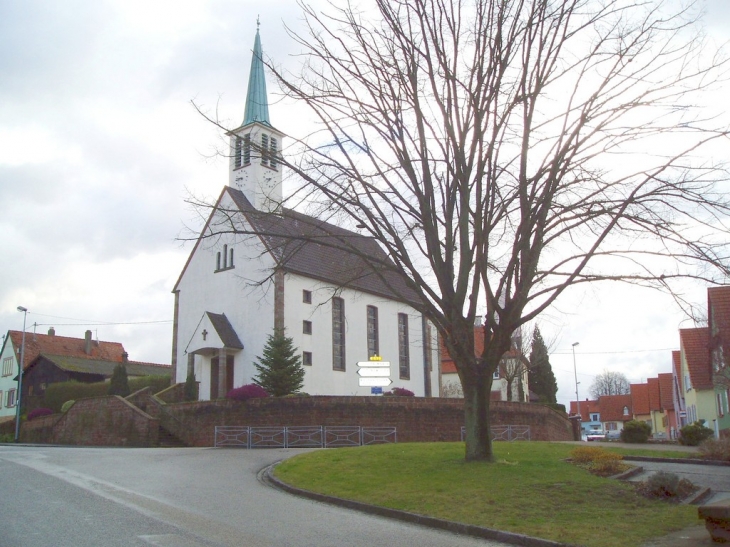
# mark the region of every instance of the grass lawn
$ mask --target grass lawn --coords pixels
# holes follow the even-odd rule
[[[495,452],[499,462],[495,464],[464,462],[464,443],[409,443],[323,450],[303,454],[283,462],[275,468],[275,475],[283,481],[307,490],[425,515],[589,547],[639,546],[649,538],[666,534],[698,523],[696,507],[677,505],[646,499],[636,494],[630,484],[598,477],[564,461],[575,446],[555,443],[524,442],[520,443],[495,443]]]

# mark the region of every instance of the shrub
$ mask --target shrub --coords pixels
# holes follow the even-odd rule
[[[621,455],[608,451],[604,448],[592,446],[582,446],[572,450],[570,454],[573,462],[587,469],[592,473],[602,476],[607,476],[616,474],[626,470],[629,467],[623,463]]]
[[[382,395],[386,396],[407,397],[415,397],[415,393],[405,388],[398,387],[394,387],[391,391],[386,392]]]
[[[62,405],[60,410],[62,413],[66,413],[71,407],[75,402],[74,400],[70,400],[68,401],[67,401]]]
[[[30,421],[37,417],[54,414],[53,410],[49,408],[36,408],[28,413],[27,419]]]
[[[198,387],[194,373],[191,372],[187,375],[183,390],[183,395],[184,401],[198,401]]]
[[[714,435],[713,430],[704,426],[700,421],[684,426],[680,431],[680,439],[679,437],[680,444],[690,446],[697,446]]]
[[[108,395],[109,382],[84,383],[76,381],[69,381],[50,384],[47,388],[43,400],[43,405],[59,413],[63,404],[68,401]],[[131,378],[127,381],[131,392],[150,386],[153,393],[157,393],[170,386],[170,375],[155,375]]]
[[[649,498],[657,498],[672,501],[680,501],[698,489],[694,484],[685,479],[680,479],[676,474],[660,471],[653,475],[646,481],[640,484],[638,488],[640,493]]]
[[[611,452],[604,452],[595,457],[590,466],[590,471],[596,474],[604,476],[613,475],[623,471],[628,467],[622,463],[622,456]]]
[[[591,463],[602,454],[607,453],[607,451],[603,448],[591,446],[582,446],[572,450],[570,454],[571,457],[574,462],[581,464]]]
[[[703,458],[713,460],[726,461],[730,462],[730,437],[727,437],[719,439],[709,438],[707,439],[699,445],[699,450]]]
[[[648,491],[655,497],[671,497],[676,496],[679,484],[679,478],[676,474],[660,471],[653,475],[646,481]]]
[[[622,441],[628,443],[646,443],[651,433],[651,426],[644,422],[636,420],[632,420],[625,423],[620,435]]]
[[[257,398],[268,397],[269,395],[263,388],[255,384],[248,384],[231,390],[226,394],[226,398],[234,400],[243,401],[253,398]]]
[[[130,389],[126,367],[123,363],[119,363],[115,367],[112,374],[108,388],[108,395],[117,395],[122,397],[126,397],[131,393],[131,389]]]
[[[83,383],[75,381],[55,383],[48,386],[44,395],[44,406],[52,409],[56,412],[60,412],[61,407],[67,400],[77,400],[85,398],[96,397],[107,395],[108,383],[104,382],[88,383]]]
[[[128,380],[128,384],[130,388],[130,392],[135,392],[145,387],[150,387],[153,395],[171,386],[171,375],[151,375],[149,376],[145,376],[130,378]]]
[[[15,439],[14,434],[10,433],[2,433],[4,434],[0,434],[0,443],[13,443]]]

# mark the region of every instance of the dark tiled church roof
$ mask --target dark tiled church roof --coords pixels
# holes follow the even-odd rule
[[[268,213],[255,210],[241,191],[227,186],[226,190],[240,211],[247,219],[255,232],[262,240],[281,268],[287,271],[332,284],[336,287],[349,288],[412,304],[418,302],[418,296],[406,283],[405,279],[377,242],[373,239],[286,208],[280,213]]]

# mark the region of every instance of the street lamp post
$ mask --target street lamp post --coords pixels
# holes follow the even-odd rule
[[[19,440],[20,422],[21,403],[22,381],[24,360],[25,344],[26,321],[28,309],[18,305],[17,310],[24,313],[23,330],[22,334],[20,359],[18,377],[18,384],[16,400],[16,416],[15,439],[16,444]]]
[[[577,413],[579,417],[581,416],[580,407],[580,400],[578,392],[578,387],[579,383],[577,379],[577,369],[576,364],[575,347],[579,345],[579,341],[572,344],[573,357],[574,365],[574,370],[576,389],[576,391]]]

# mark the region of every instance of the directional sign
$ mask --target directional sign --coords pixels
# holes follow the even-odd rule
[[[363,362],[359,362],[358,361],[357,366],[362,367],[390,367],[390,362],[384,361],[365,361]]]
[[[384,387],[389,385],[393,382],[389,378],[383,377],[361,377],[357,379],[360,387]]]
[[[371,368],[362,368],[358,370],[358,375],[365,377],[390,377],[390,367],[373,367]]]

